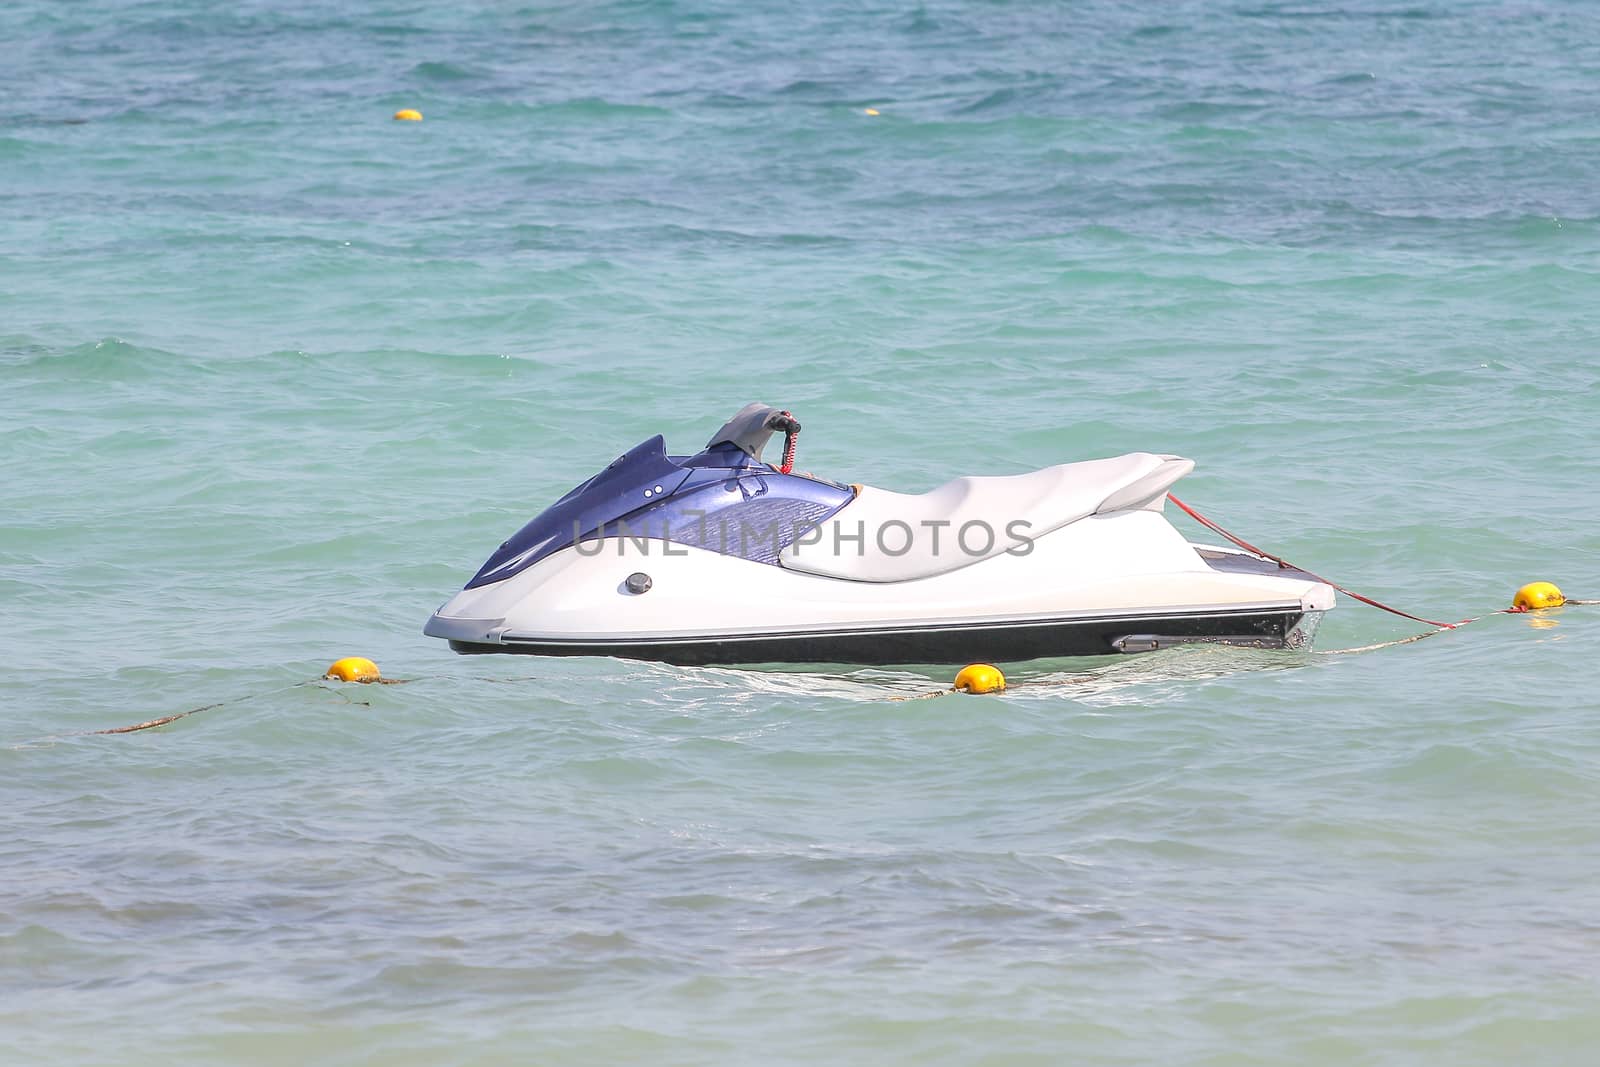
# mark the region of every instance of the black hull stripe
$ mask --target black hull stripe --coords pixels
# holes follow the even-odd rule
[[[450,648],[462,654],[492,653],[565,656],[597,655],[691,665],[774,663],[955,664],[979,661],[1016,662],[1040,658],[1116,654],[1118,639],[1140,634],[1166,639],[1161,644],[1207,641],[1282,649],[1304,613],[1296,608],[1184,615],[1148,615],[1133,617],[1053,620],[891,630],[830,631],[758,635],[701,636],[692,638],[559,640],[506,638],[502,644],[450,640]]]

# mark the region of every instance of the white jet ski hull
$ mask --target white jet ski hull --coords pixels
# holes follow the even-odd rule
[[[568,546],[502,581],[466,588],[435,612],[423,632],[447,640],[457,652],[613,656],[686,664],[814,663],[945,664],[1141,652],[1178,644],[1215,643],[1262,648],[1308,648],[1322,613],[1334,607],[1334,589],[1312,577],[1233,550],[1192,545],[1154,508],[1091,515],[1032,540],[1028,552],[1006,552],[914,581],[847,581],[654,538],[604,537]]]

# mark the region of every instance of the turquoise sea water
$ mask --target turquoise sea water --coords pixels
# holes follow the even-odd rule
[[[1426,616],[1476,616],[1535,578],[1599,599],[1600,9],[1578,2],[809,3],[20,2],[0,10],[0,1061],[19,1064],[978,1063],[1589,1064],[1600,1052],[1600,607],[1490,620],[1420,643],[1345,658],[1205,650],[1014,666],[1005,697],[890,701],[948,681],[946,670],[705,671],[617,661],[455,657],[419,628],[505,535],[626,447],[658,431],[684,452],[751,398],[796,410],[803,468],[900,490],[1144,448],[1194,457],[1184,499],[1296,562]],[[1345,600],[1321,630],[1323,650],[1378,642],[1419,629]],[[351,652],[373,656],[403,687],[291,687]],[[252,697],[141,734],[78,736],[237,697]]]

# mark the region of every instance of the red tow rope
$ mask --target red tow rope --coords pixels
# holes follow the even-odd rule
[[[1283,568],[1298,570],[1354,599],[1392,614],[1442,629],[1453,629],[1487,616],[1482,616],[1453,623],[1434,621],[1402,611],[1355,592],[1260,549],[1236,536],[1191,508],[1175,496],[1169,493],[1167,498],[1199,523],[1241,548],[1260,557],[1276,563]],[[1513,609],[1502,609],[1488,614],[1513,613]]]

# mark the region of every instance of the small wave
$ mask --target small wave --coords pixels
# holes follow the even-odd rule
[[[836,91],[836,87],[828,83],[809,79],[803,79],[789,83],[776,91],[778,96],[816,96],[822,94],[831,94]]]
[[[33,145],[29,142],[20,138],[8,137],[0,137],[0,161],[13,160],[20,160],[33,150]]]
[[[1371,73],[1353,73],[1325,79],[1318,84],[1328,86],[1362,86],[1369,85],[1376,81],[1376,75]]]
[[[538,113],[555,116],[585,119],[621,117],[664,118],[673,116],[671,109],[645,104],[616,102],[597,97],[579,97],[559,102],[539,105],[532,109]]]
[[[1353,20],[1383,20],[1387,19],[1418,20],[1433,19],[1439,17],[1438,13],[1422,8],[1409,8],[1389,10],[1361,11],[1344,8],[1324,8],[1312,5],[1290,4],[1270,4],[1259,8],[1238,10],[1237,15],[1242,18],[1259,19]]]
[[[1004,88],[990,92],[975,102],[956,109],[954,114],[979,114],[1007,107],[1017,102],[1020,94],[1015,88]]]
[[[1251,116],[1257,115],[1265,109],[1265,102],[1215,101],[1189,101],[1160,108],[1156,112],[1161,118],[1190,123],[1203,123],[1210,120]]]
[[[175,366],[183,366],[193,370],[203,369],[200,363],[186,356],[167,350],[135,344],[116,337],[107,337],[100,340],[69,347],[30,345],[10,350],[18,364],[60,368],[75,377],[89,375],[105,379],[123,379],[148,377],[158,372],[167,373]]]
[[[481,77],[479,73],[469,68],[445,61],[424,61],[412,67],[410,73],[417,78],[431,81],[446,82],[463,81]]]

